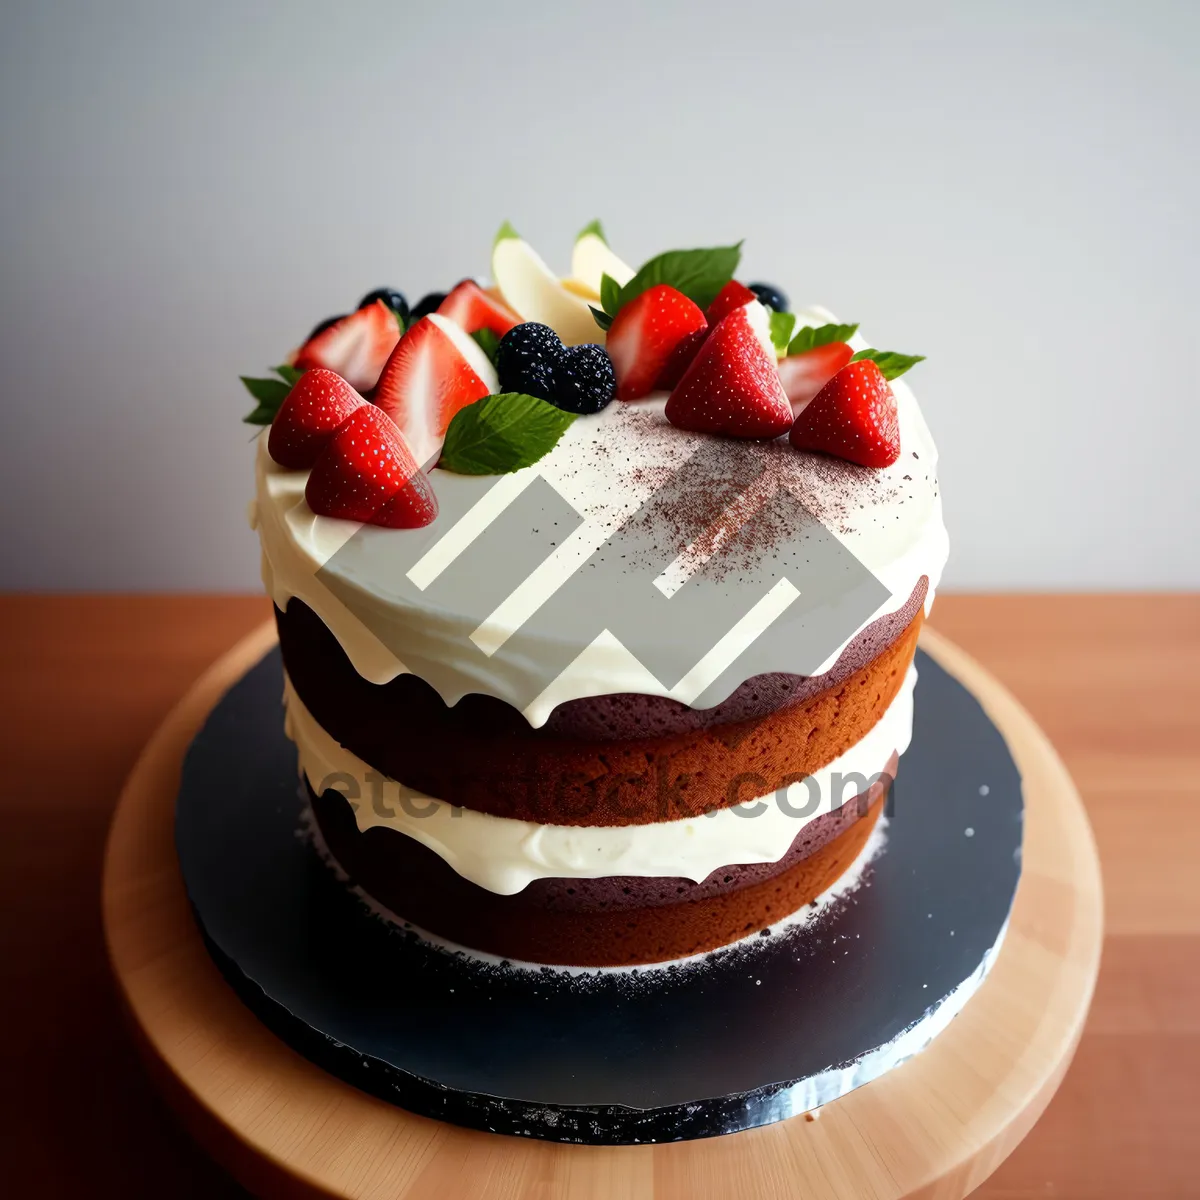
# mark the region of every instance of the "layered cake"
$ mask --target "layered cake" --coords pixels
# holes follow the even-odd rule
[[[270,378],[245,380],[258,404],[248,420],[270,427],[257,446],[254,516],[286,674],[285,717],[321,845],[350,881],[402,923],[473,952],[541,964],[591,967],[660,963],[706,952],[771,929],[827,891],[862,857],[911,734],[915,645],[947,555],[933,444],[904,374],[919,358],[879,349],[822,308],[793,311],[780,287],[738,282],[739,246],[665,252],[632,270],[592,224],[576,240],[570,274],[560,279],[508,225],[496,237],[488,282],[468,279],[411,307],[398,290],[371,292],[354,312],[324,321]]]

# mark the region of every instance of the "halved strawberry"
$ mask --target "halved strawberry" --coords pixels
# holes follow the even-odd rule
[[[791,444],[800,449],[820,451],[867,467],[884,468],[896,462],[901,451],[897,408],[894,394],[879,367],[871,360],[861,360],[842,367],[798,416],[789,436]]]
[[[784,389],[796,415],[808,404],[834,375],[849,363],[854,353],[853,349],[845,342],[831,342],[796,355],[786,357],[779,362],[778,367]]]
[[[710,327],[714,326],[733,310],[757,298],[756,294],[749,288],[734,280],[730,280],[721,290],[710,304],[705,314]]]
[[[337,430],[366,401],[340,376],[326,368],[315,368],[305,372],[286,397],[275,416],[268,437],[268,451],[272,459],[285,468],[296,470],[311,468],[318,455]]]
[[[727,314],[711,332],[666,403],[665,414],[669,421],[680,428],[746,438],[773,438],[786,431],[792,423],[792,413],[778,373],[767,310],[755,299]]]
[[[373,405],[364,405],[345,421],[319,455],[307,481],[304,497],[314,514],[405,529],[429,524],[437,514],[437,502],[428,479],[421,471],[402,434],[388,416]]]
[[[488,328],[500,338],[523,320],[518,314],[502,302],[482,289],[472,280],[463,280],[449,293],[435,311],[456,322],[468,333],[473,333],[482,328]]]
[[[374,395],[374,403],[390,416],[404,435],[419,463],[427,466],[434,462],[441,448],[449,422],[460,409],[499,389],[494,368],[478,344],[454,320],[435,312],[415,323],[398,343],[383,370]]]
[[[302,370],[321,367],[334,371],[359,392],[365,392],[374,386],[386,361],[400,339],[401,333],[396,315],[380,300],[339,320],[310,338],[297,353],[294,366]]]
[[[684,294],[664,283],[647,290],[620,308],[607,334],[606,348],[613,362],[617,380],[617,397],[622,400],[634,400],[645,396],[657,388],[669,387],[680,377],[708,327],[703,311]]]

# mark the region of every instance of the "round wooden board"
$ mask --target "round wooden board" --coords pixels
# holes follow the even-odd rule
[[[966,1196],[996,1168],[1038,1119],[1066,1071],[1083,1026],[1100,962],[1103,896],[1094,840],[1075,787],[1045,736],[1012,696],[965,653],[927,628],[922,647],[975,694],[1007,740],[1023,776],[1026,805],[1023,872],[1006,941],[985,984],[923,1054],[825,1108],[817,1121],[802,1117],[726,1137],[648,1146],[584,1147],[475,1132],[408,1113],[325,1074],[267,1031],[226,985],[202,944],[185,895],[173,844],[174,800],[183,753],[208,712],[227,688],[272,646],[275,634],[271,622],[234,648],[202,677],[152,737],[126,783],[110,831],[103,887],[103,916],[111,962],[148,1065],[189,1128],[211,1154],[251,1191],[266,1196],[383,1198],[568,1197],[704,1198],[753,1197],[955,1198]]]

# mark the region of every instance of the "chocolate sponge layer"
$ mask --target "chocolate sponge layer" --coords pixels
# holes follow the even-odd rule
[[[794,912],[832,885],[860,853],[880,812],[895,764],[894,755],[886,778],[861,795],[802,827],[787,854],[776,863],[732,865],[717,870],[700,884],[683,878],[626,876],[588,880],[538,879],[516,895],[500,896],[459,877],[438,855],[399,831],[375,827],[360,833],[346,799],[337,790],[310,796],[318,825],[329,851],[358,886],[397,915],[427,931],[479,951],[539,963],[585,966],[625,965],[669,960],[714,949],[769,926]]]
[[[533,729],[518,711],[492,696],[471,695],[449,708],[431,687],[413,675],[402,675],[382,686],[359,677],[332,634],[310,610],[294,599],[277,617],[284,663],[297,694],[319,724],[337,741],[387,777],[453,804],[496,815],[556,825],[637,825],[694,816],[770,793],[820,769],[861,739],[882,716],[900,688],[913,655],[922,618],[923,584],[901,611],[870,626],[847,650],[832,670],[819,677],[760,676],[744,685],[737,701],[700,714],[663,697],[615,696],[572,702],[574,716]],[[578,714],[589,710],[597,722],[607,703],[609,713],[620,711],[624,729],[638,712],[660,714],[640,736],[599,738],[594,727],[580,734]]]

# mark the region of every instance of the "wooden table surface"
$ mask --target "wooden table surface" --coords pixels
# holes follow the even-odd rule
[[[208,664],[269,614],[266,600],[247,597],[88,597],[0,597],[0,750],[4,767],[0,804],[0,1020],[0,1146],[5,1194],[42,1197],[110,1195],[202,1197],[245,1195],[187,1141],[146,1080],[119,1016],[105,961],[97,906],[105,831],[120,786],[137,753],[167,710]],[[1087,1030],[1063,1087],[1032,1134],[976,1195],[991,1198],[1200,1196],[1200,613],[1200,596],[951,596],[939,598],[933,624],[983,662],[1018,695],[1053,740],[1076,779],[1093,823],[1104,867],[1107,911],[1104,963]]]

